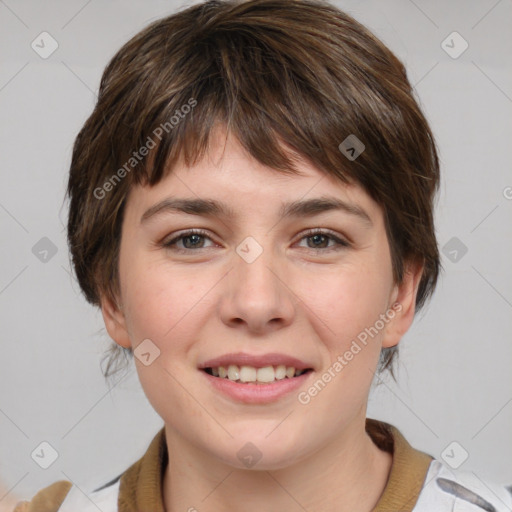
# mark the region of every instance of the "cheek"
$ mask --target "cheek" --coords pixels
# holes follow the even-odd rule
[[[355,266],[340,269],[316,281],[316,286],[305,285],[301,295],[306,306],[305,310],[310,312],[310,321],[318,329],[330,350],[344,350],[346,346],[362,332],[373,325],[382,313],[386,311],[388,295],[388,279],[386,273],[382,274],[372,266]]]
[[[164,272],[151,261],[144,257],[134,244],[126,243],[121,249],[121,255],[119,267],[125,318],[132,345],[136,345],[146,338],[154,340],[157,344],[163,333],[171,327],[175,309],[176,299],[173,294],[179,294],[179,281],[172,286]]]
[[[190,296],[183,283],[179,279],[167,280],[164,275],[153,273],[149,270],[141,272],[133,269],[126,281],[125,293],[126,301],[126,318],[132,340],[136,344],[139,339],[148,338],[153,339],[159,346],[163,342],[180,318],[184,316],[187,303],[186,298]]]
[[[149,338],[158,346],[162,353],[176,353],[186,349],[196,337],[195,333],[203,323],[201,318],[210,313],[211,302],[208,298],[216,292],[212,290],[219,279],[216,275],[205,273],[198,274],[197,270],[177,267],[172,268],[164,261],[151,261],[141,258],[133,258],[124,275],[123,297],[126,305],[125,314],[132,344],[137,344],[144,339]]]
[[[324,367],[318,372],[317,379],[299,397],[300,406],[308,414],[309,422],[307,427],[312,436],[316,429],[325,429],[325,418],[330,418],[330,427],[333,432],[344,427],[344,423],[364,409],[376,366],[380,355],[382,330],[373,330],[376,323],[386,310],[388,286],[387,274],[383,274],[374,266],[365,268],[355,267],[331,274],[330,278],[322,279],[323,287],[309,287],[304,289],[303,295],[309,322],[318,338],[323,342],[319,345],[324,353]]]

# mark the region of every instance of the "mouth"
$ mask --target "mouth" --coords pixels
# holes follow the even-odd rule
[[[206,366],[200,369],[200,373],[205,377],[205,382],[217,395],[228,399],[233,402],[250,405],[265,405],[283,399],[289,398],[300,389],[306,386],[314,372],[312,368],[298,369],[281,365],[276,366],[252,367],[246,366],[230,365],[226,366]]]
[[[266,404],[290,397],[295,392],[307,384],[315,372],[315,368],[313,364],[284,353],[251,354],[246,352],[229,353],[200,363],[198,368],[205,378],[205,383],[217,394],[232,401],[247,404]]]
[[[213,377],[230,381],[239,384],[268,385],[276,382],[289,380],[297,378],[304,374],[312,372],[313,368],[308,368],[298,369],[292,366],[280,365],[259,367],[244,365],[240,366],[232,364],[225,366],[216,366],[200,368],[204,372]]]

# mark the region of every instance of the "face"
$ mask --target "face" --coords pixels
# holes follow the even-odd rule
[[[419,271],[408,273],[400,287],[393,283],[390,252],[381,208],[359,186],[342,184],[303,161],[299,175],[285,175],[261,165],[246,153],[234,137],[219,130],[211,140],[209,153],[193,167],[178,166],[155,187],[134,187],[127,200],[123,224],[119,266],[121,288],[118,308],[105,300],[101,308],[109,334],[118,344],[135,349],[135,361],[141,384],[152,406],[163,419],[168,433],[187,442],[206,457],[212,457],[238,468],[248,467],[243,455],[249,449],[260,455],[257,469],[280,469],[326,448],[365,419],[368,394],[381,349],[396,344],[412,322]],[[263,367],[294,364],[309,369],[299,377],[280,377],[270,384],[235,383],[207,373],[202,366],[216,368],[234,362],[246,367],[243,378],[273,378]],[[172,208],[168,200],[213,200],[223,205],[226,212]],[[292,203],[296,205],[283,216],[282,208]],[[235,366],[230,375],[242,379]],[[342,205],[333,209],[332,200]],[[321,198],[328,201],[310,203]]]

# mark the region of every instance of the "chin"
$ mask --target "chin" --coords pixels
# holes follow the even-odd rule
[[[271,440],[272,434],[267,437],[267,428],[257,434],[251,435],[246,433],[241,436],[235,436],[234,439],[230,439],[222,452],[213,454],[228,465],[238,469],[244,469],[253,471],[264,470],[276,470],[283,469],[297,462],[298,456],[298,446],[291,436],[283,439],[278,436]]]

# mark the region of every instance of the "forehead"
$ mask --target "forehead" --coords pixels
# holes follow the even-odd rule
[[[133,185],[126,203],[127,214],[143,221],[152,215],[164,202],[176,204],[176,200],[186,199],[187,204],[181,203],[182,211],[190,207],[208,214],[230,217],[275,214],[281,217],[291,213],[312,213],[316,210],[342,209],[347,213],[355,213],[369,221],[380,214],[380,208],[358,184],[346,183],[309,163],[296,154],[292,154],[297,172],[292,174],[270,168],[259,162],[248,153],[234,136],[218,130],[212,133],[208,149],[202,158],[189,167],[182,161],[178,162],[158,184],[151,186]],[[202,199],[214,200],[207,205]]]

